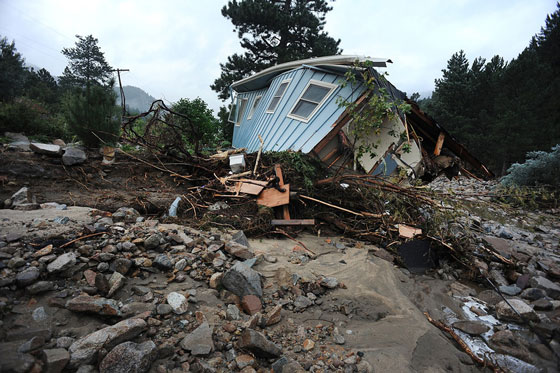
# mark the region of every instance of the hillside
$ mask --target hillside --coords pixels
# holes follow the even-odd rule
[[[156,99],[150,95],[140,88],[133,86],[124,86],[123,88],[125,96],[125,100],[128,110],[133,111],[143,112],[148,111],[151,104]],[[115,87],[115,91],[117,94],[117,104],[121,105],[120,91],[119,91],[118,87]]]

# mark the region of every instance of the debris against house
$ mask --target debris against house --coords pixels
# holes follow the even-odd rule
[[[450,177],[461,173],[471,176],[478,174],[484,178],[492,178],[492,173],[460,144],[444,129],[374,69],[385,67],[391,60],[356,56],[329,56],[290,62],[271,67],[232,84],[231,89],[236,95],[230,119],[234,124],[233,146],[253,152],[259,149],[266,151],[300,151],[314,155],[330,168],[346,168],[353,170],[359,167],[367,174],[386,176],[392,175],[401,167],[412,177],[430,181],[443,171]],[[352,135],[353,113],[360,112],[373,96],[385,91],[392,101],[408,102],[411,106],[410,114],[399,112],[394,119],[387,117],[379,129],[367,135],[366,139]],[[345,80],[345,72],[367,70],[368,79],[375,79],[377,85],[374,93],[362,80],[350,85]],[[364,154],[358,157],[358,147],[366,142],[375,144],[377,154]],[[341,104],[342,100],[351,104],[346,110]]]

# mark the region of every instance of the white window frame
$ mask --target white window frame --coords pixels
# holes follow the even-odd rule
[[[266,113],[271,114],[275,112],[278,107],[281,100],[282,100],[283,96],[286,92],[287,91],[289,86],[292,79],[286,79],[282,81],[281,81],[276,90],[270,101],[269,105],[267,108]],[[283,92],[280,96],[276,96],[276,94],[283,83],[287,83],[286,87]],[[270,109],[270,104],[275,97],[279,97],[276,105],[273,109]]]
[[[239,110],[235,126],[240,126],[243,116],[245,113],[247,105],[248,99],[249,98],[240,98],[239,101],[240,101],[239,106]]]
[[[336,84],[334,84],[312,79],[308,82],[306,86],[302,91],[300,95],[290,110],[287,117],[293,119],[306,123],[310,121],[311,119],[335,90],[339,86]],[[307,90],[312,84],[315,85],[325,87],[330,89],[323,98],[317,105],[313,111],[306,117],[301,117],[297,115],[293,114],[293,112]],[[315,103],[315,102],[309,100],[303,99],[303,100],[308,102]]]
[[[257,107],[262,99],[262,95],[257,95],[259,96],[256,96],[250,111],[248,115],[247,120],[251,120],[255,112]]]

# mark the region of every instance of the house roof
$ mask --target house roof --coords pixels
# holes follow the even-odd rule
[[[259,72],[248,77],[233,83],[230,87],[237,92],[245,92],[252,91],[264,88],[269,85],[273,78],[284,72],[298,68],[302,66],[308,66],[334,68],[333,67],[346,69],[352,67],[356,61],[360,62],[371,61],[374,67],[386,67],[388,63],[392,63],[391,59],[381,58],[373,58],[355,55],[334,55],[293,61],[273,66]]]

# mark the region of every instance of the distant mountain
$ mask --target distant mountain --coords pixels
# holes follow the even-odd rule
[[[123,86],[124,93],[125,97],[125,102],[127,107],[129,111],[145,112],[149,110],[150,106],[156,99],[150,95],[140,88],[133,86]],[[119,88],[115,86],[115,91],[117,95],[117,104],[121,106],[120,92]]]

